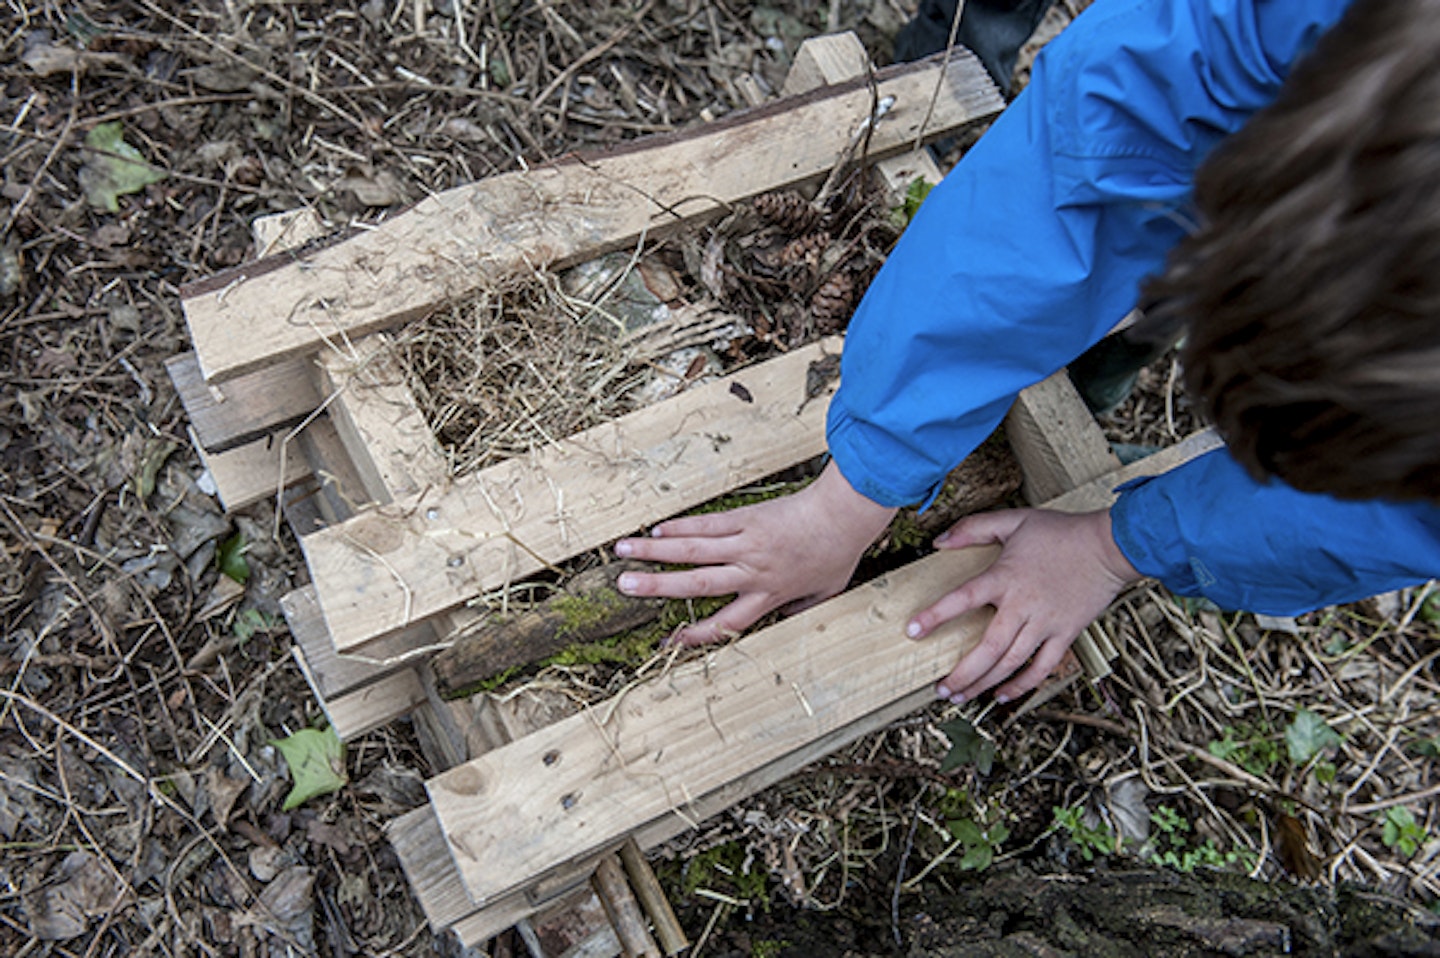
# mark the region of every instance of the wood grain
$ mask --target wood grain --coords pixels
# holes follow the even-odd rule
[[[282,256],[249,264],[186,288],[182,304],[205,379],[218,383],[282,359],[316,351],[325,340],[352,337],[402,322],[469,294],[500,277],[545,265],[560,267],[655,236],[690,219],[716,213],[749,196],[825,175],[871,109],[872,92],[859,80],[673,136],[650,138],[643,145],[588,158],[568,157],[542,167],[496,177],[427,198],[409,210],[338,244],[304,252],[296,262]],[[935,60],[890,69],[879,74],[878,96],[895,98],[895,105],[876,126],[869,143],[870,156],[879,158],[909,150],[938,82],[945,86],[930,121],[933,136],[999,112],[1005,104],[971,54],[958,50],[946,72]]]
[[[340,653],[356,651],[370,641],[451,608],[483,592],[605,543],[822,452],[826,395],[807,396],[809,367],[839,352],[840,340],[830,339],[749,368],[538,450],[533,456],[509,460],[440,488],[409,497],[301,539],[329,632]]]

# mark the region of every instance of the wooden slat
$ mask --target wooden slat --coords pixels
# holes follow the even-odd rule
[[[381,636],[458,605],[473,596],[609,541],[822,452],[826,394],[807,397],[807,374],[813,364],[839,352],[840,341],[832,338],[749,368],[539,450],[534,456],[508,461],[435,490],[366,513],[301,540],[327,625],[338,651],[350,652]]]
[[[268,437],[218,453],[209,453],[196,442],[195,447],[203,465],[210,473],[220,502],[227,511],[232,511],[274,495],[281,475],[281,441],[274,437]],[[285,456],[284,469],[284,486],[290,487],[312,479],[312,471],[304,456],[292,443]]]
[[[1119,468],[1120,463],[1098,425],[1071,383],[1066,372],[1062,370],[1023,391],[1005,420],[1006,433],[1025,474],[1024,495],[1033,504],[1043,503]]]
[[[249,264],[185,289],[183,304],[201,367],[208,381],[228,380],[276,360],[316,351],[327,338],[352,337],[415,317],[514,271],[578,262],[678,226],[685,218],[710,215],[743,198],[826,174],[871,109],[872,90],[859,80],[673,136],[649,139],[642,145],[586,159],[566,158],[545,166],[493,178],[427,198],[409,210],[336,245],[304,254],[297,263],[280,257]],[[936,136],[1001,111],[1004,101],[969,52],[959,50],[945,73],[934,59],[881,72],[878,95],[895,98],[895,105],[873,131],[868,148],[873,158],[908,151],[942,81],[926,131]]]
[[[1045,504],[1046,508],[1067,512],[1086,512],[1106,508],[1116,500],[1115,488],[1137,478],[1159,475],[1200,456],[1225,446],[1223,441],[1211,427],[1190,435],[1180,442],[1078,487]]]
[[[332,399],[326,409],[371,500],[382,504],[448,482],[448,462],[405,380],[404,370],[383,334],[361,340],[344,352],[323,349],[317,360],[319,390]]]
[[[629,789],[651,792],[644,807],[661,810],[633,829],[640,846],[646,850],[726,807],[933,700],[933,683],[947,672],[986,619],[953,623],[948,634],[915,644],[899,635],[908,614],[934,596],[949,589],[976,569],[945,569],[935,564],[957,553],[939,553],[715,652],[707,662],[626,692],[619,703],[604,703],[497,752],[480,769],[481,793],[468,798],[451,792],[456,804],[472,803],[471,813],[511,824],[499,843],[473,846],[486,870],[502,868],[511,854],[526,860],[548,849],[563,861],[565,850],[550,843],[550,828],[587,830],[636,800]],[[1222,445],[1210,430],[1043,504],[1048,510],[1089,511],[1113,504],[1116,486],[1144,475],[1156,475]],[[773,710],[816,733],[768,763],[736,775],[729,749],[769,751],[775,731]],[[914,688],[837,728],[825,729],[834,717],[834,700],[912,683]],[[690,763],[725,762],[730,779],[692,802],[671,800],[675,791],[691,791]],[[785,668],[791,669],[812,713],[796,711]],[[442,886],[462,880],[453,860],[446,866],[431,862]],[[757,676],[769,679],[768,702],[749,702]],[[571,811],[556,810],[551,803],[568,791],[581,792]],[[507,796],[523,810],[507,820]],[[432,813],[431,854],[440,825]],[[616,713],[602,738],[599,721]],[[785,657],[792,644],[813,648]],[[625,791],[612,791],[619,778],[630,782]],[[560,758],[546,766],[543,759],[552,749]],[[511,769],[489,776],[489,768]],[[591,768],[575,771],[586,760]]]
[[[793,60],[782,89],[782,96],[800,95],[824,86],[844,83],[869,74],[870,60],[863,44],[855,33],[847,31],[807,39],[802,43]],[[902,204],[911,184],[917,179],[922,179],[932,185],[938,184],[943,176],[927,148],[923,148],[877,162],[875,168],[890,194],[892,203]]]
[[[706,653],[703,661],[676,666],[610,703],[559,723],[431,779],[426,788],[470,898],[480,905],[509,892],[526,879],[618,842],[638,827],[669,812],[683,817],[691,801],[918,690],[930,690],[980,638],[991,614],[988,610],[954,619],[923,642],[908,641],[903,632],[906,617],[985,569],[999,551],[994,546],[939,552],[906,567],[906,574],[883,577],[776,625]]]
[[[192,426],[197,444],[210,453],[219,453],[288,429],[299,423],[319,405],[322,396],[313,384],[309,361],[296,359],[264,367],[249,375],[215,386],[205,383],[194,351],[171,357],[165,365]]]

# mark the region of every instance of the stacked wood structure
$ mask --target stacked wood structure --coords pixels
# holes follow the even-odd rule
[[[897,188],[940,174],[916,144],[996,115],[1004,102],[968,52],[869,75],[863,49],[851,34],[807,42],[781,99],[697,130],[584,159],[570,158],[433,196],[382,224],[333,242],[315,242],[319,222],[305,212],[268,220],[257,239],[263,258],[186,289],[183,300],[195,349],[169,364],[190,416],[196,442],[228,509],[279,494],[302,545],[312,582],[284,600],[298,659],[333,727],[346,740],[410,714],[441,773],[428,782],[430,803],[394,821],[388,831],[431,923],[474,945],[517,923],[526,934],[596,914],[611,954],[672,954],[685,945],[642,852],[843,745],[928,703],[935,683],[980,636],[986,617],[972,614],[918,644],[903,637],[905,616],[989,564],[993,549],[938,553],[629,689],[611,702],[581,711],[486,695],[442,701],[428,660],[475,620],[469,600],[823,452],[824,401],[811,401],[807,373],[843,349],[839,339],[816,343],[467,477],[451,479],[441,450],[387,351],[383,330],[455,299],[514,269],[571,264],[636,244],[758,194],[820,181],[862,140]],[[1103,506],[1118,481],[1162,469],[1214,443],[1203,437],[1124,470],[1062,374],[1027,390],[1006,424],[1032,501],[1075,511]],[[714,322],[694,316],[650,335],[671,346],[705,337]],[[1102,675],[1115,651],[1081,643],[1087,671]],[[545,910],[567,921],[528,921]]]

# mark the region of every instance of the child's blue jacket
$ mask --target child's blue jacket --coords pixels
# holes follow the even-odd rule
[[[1020,390],[1056,371],[1105,334],[1135,304],[1140,280],[1155,272],[1194,219],[1188,201],[1195,170],[1214,146],[1275,97],[1290,68],[1343,13],[1348,0],[1099,0],[1049,46],[1036,64],[1029,86],[928,199],[867,293],[848,331],[840,388],[830,407],[827,431],[831,454],[856,490],[881,504],[897,506],[931,498],[946,474],[996,427]],[[1225,608],[1288,615],[1440,577],[1440,509],[1434,505],[1344,501],[1251,480],[1223,449],[1123,491],[1111,514],[1116,542],[1137,569],[1183,595],[1204,595]]]

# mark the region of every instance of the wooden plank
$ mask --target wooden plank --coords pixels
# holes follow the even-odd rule
[[[168,358],[165,365],[192,426],[198,446],[212,453],[223,452],[274,433],[286,431],[301,421],[319,405],[322,397],[312,381],[310,362],[296,359],[265,367],[251,374],[220,385],[205,383],[194,351]]]
[[[274,495],[281,475],[281,441],[275,437],[269,437],[218,453],[210,453],[192,439],[203,466],[210,472],[219,500],[225,510],[232,511]],[[292,444],[284,458],[284,484],[287,488],[310,480],[314,475],[300,450]]]
[[[863,79],[736,115],[713,124],[584,159],[568,157],[528,171],[506,174],[427,198],[409,210],[336,245],[305,253],[297,263],[283,256],[252,263],[186,288],[183,303],[200,364],[207,381],[227,380],[277,360],[316,351],[326,339],[358,336],[417,316],[516,271],[578,262],[674,228],[688,218],[711,215],[748,196],[823,176],[871,110],[872,91]],[[909,151],[938,84],[943,84],[926,131],[936,136],[999,112],[1005,104],[971,54],[958,50],[946,72],[935,59],[888,69],[878,75],[878,96],[894,98],[894,106],[876,126],[868,144],[873,158]]]
[[[317,364],[319,391],[332,398],[326,409],[371,501],[386,503],[429,487],[443,486],[449,479],[449,467],[437,441],[406,382],[404,370],[387,337],[378,334],[361,340],[344,352],[322,349]]]
[[[1025,474],[1024,494],[1032,504],[1043,503],[1119,468],[1120,464],[1103,433],[1070,382],[1066,372],[1062,370],[1022,392],[1005,420],[1006,433]]]
[[[863,44],[855,33],[846,32],[808,38],[802,43],[793,60],[782,89],[782,96],[795,96],[829,85],[841,84],[869,74],[872,65]],[[895,203],[902,203],[911,184],[917,179],[922,179],[932,185],[938,184],[943,176],[927,148],[922,148],[875,163],[875,168]]]
[[[841,342],[832,338],[738,372],[541,449],[528,458],[510,460],[453,483],[369,512],[301,540],[327,625],[339,652],[355,651],[380,636],[456,606],[467,599],[616,538],[823,452],[825,395],[808,395],[807,372],[839,351]]]
[[[414,667],[403,669],[350,693],[328,700],[321,700],[320,704],[337,735],[343,741],[350,741],[362,734],[389,723],[427,702],[428,696]]]
[[[1206,428],[1190,435],[1180,442],[1080,486],[1045,504],[1045,508],[1067,512],[1088,512],[1106,508],[1116,500],[1115,488],[1138,478],[1159,475],[1202,455],[1223,447],[1224,442],[1213,428]]]
[[[649,808],[662,810],[633,831],[642,849],[654,847],[698,821],[786,777],[808,763],[933,701],[933,682],[948,671],[969,640],[983,625],[984,617],[953,625],[936,650],[898,637],[899,626],[911,610],[976,570],[939,570],[933,563],[952,553],[938,553],[716,652],[705,660],[626,693],[618,703],[601,704],[489,756],[495,765],[510,769],[509,782],[487,779],[482,794],[470,797],[476,812],[513,825],[499,844],[486,846],[481,855],[485,868],[498,867],[512,844],[528,859],[553,827],[578,828],[615,814],[619,804],[634,801],[630,791],[606,788],[619,779],[630,779],[630,788],[651,791]],[[666,795],[702,779],[689,776],[689,764],[730,760],[728,748],[769,749],[776,729],[773,712],[787,714],[795,727],[824,723],[836,698],[846,698],[854,675],[866,675],[863,685],[890,688],[916,680],[915,654],[933,665],[933,675],[869,713],[807,740],[802,729],[797,747],[759,767],[735,776],[689,804]],[[1137,477],[1158,474],[1222,445],[1210,429],[1146,459],[1133,463],[1045,504],[1046,508],[1075,512],[1103,508],[1114,501],[1116,487]],[[777,692],[772,676],[779,674],[783,692],[787,665],[799,676],[809,710],[799,712]],[[455,885],[462,877],[452,861],[436,881],[457,904],[467,899]],[[756,676],[769,677],[768,700],[730,709],[749,695]],[[581,794],[569,812],[546,807],[557,794]],[[527,804],[509,820],[501,807],[512,792]],[[443,836],[437,817],[431,814],[430,856]],[[818,671],[839,671],[825,698]],[[852,640],[861,656],[875,655],[873,666],[850,661]],[[800,664],[783,656],[793,645],[817,645],[810,654],[795,648]],[[734,742],[715,741],[731,725]],[[588,759],[594,763],[587,772],[574,769]],[[543,759],[553,751],[557,757],[547,766]],[[611,718],[601,737],[601,719]],[[916,596],[907,605],[900,593]]]
[[[645,823],[671,812],[683,817],[691,801],[920,689],[928,692],[980,638],[991,613],[983,610],[953,620],[924,641],[911,641],[902,633],[906,617],[985,569],[999,552],[995,546],[938,552],[906,567],[906,574],[886,576],[703,656],[635,687],[618,700],[563,721],[431,779],[426,789],[471,900],[482,905],[572,858],[611,846]]]

